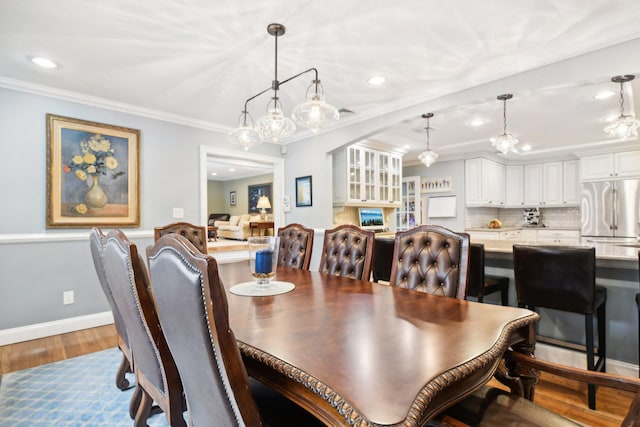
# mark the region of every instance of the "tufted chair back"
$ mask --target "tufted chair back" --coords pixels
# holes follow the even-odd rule
[[[134,369],[137,385],[135,397],[139,403],[134,425],[146,425],[154,400],[163,411],[171,426],[185,426],[183,414],[182,386],[174,360],[170,352],[159,323],[153,298],[150,292],[149,279],[144,259],[138,254],[136,245],[131,243],[120,230],[111,230],[103,241],[103,255],[106,278],[111,287],[114,300],[123,318],[129,339],[134,360]]]
[[[106,297],[112,312],[116,329],[118,336],[118,346],[123,354],[123,358],[116,374],[116,386],[122,390],[129,388],[129,382],[124,375],[128,372],[133,372],[133,360],[128,337],[124,321],[119,307],[114,299],[110,284],[107,280],[103,257],[103,247],[106,237],[100,228],[95,227],[91,230],[90,237],[90,247],[94,264],[101,286]]]
[[[443,227],[435,225],[422,225],[404,232],[397,233],[395,239],[393,261],[390,280],[390,285],[416,290],[437,295],[464,299],[466,295],[469,267],[469,248],[470,244],[469,235],[465,233],[457,233]]]
[[[278,235],[280,238],[280,246],[278,256],[278,266],[282,266],[292,268],[308,270],[310,265],[314,234],[314,230],[305,227],[300,224],[293,223],[278,229]]]
[[[155,242],[164,235],[170,233],[175,233],[183,236],[199,250],[204,254],[208,254],[207,243],[207,228],[203,226],[198,226],[184,222],[179,222],[154,228],[154,232]]]
[[[147,249],[153,291],[156,298],[159,319],[184,384],[191,425],[214,426],[262,426],[258,410],[249,390],[248,378],[234,334],[229,325],[228,306],[225,290],[220,280],[215,259],[200,253],[181,235],[169,234],[159,239],[154,246]]]
[[[362,280],[369,280],[373,253],[374,241],[374,232],[362,229],[353,225],[342,225],[335,228],[326,230],[320,264],[319,272],[339,276],[352,278]]]

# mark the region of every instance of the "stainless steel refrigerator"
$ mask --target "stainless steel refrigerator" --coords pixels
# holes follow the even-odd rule
[[[640,231],[639,223],[640,219],[640,179],[629,180],[590,182],[582,184],[582,199],[581,206],[582,228],[582,236],[613,237],[639,237]]]

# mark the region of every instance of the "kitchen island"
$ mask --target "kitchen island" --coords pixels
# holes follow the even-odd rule
[[[640,242],[634,239],[618,240],[599,238],[581,238],[575,246],[596,247],[596,283],[607,287],[607,370],[627,374],[638,367],[625,364],[638,365],[638,317],[635,296],[640,290],[638,272],[638,252],[640,248]],[[510,305],[517,306],[513,268],[512,248],[514,244],[547,245],[554,243],[535,241],[491,240],[472,239],[472,242],[484,243],[486,253],[485,268],[487,274],[506,276],[511,277],[509,293]],[[584,344],[584,323],[583,316],[570,313],[542,309],[539,330],[540,335]],[[484,300],[498,303],[496,295],[488,295]]]

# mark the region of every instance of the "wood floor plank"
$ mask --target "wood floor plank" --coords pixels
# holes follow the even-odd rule
[[[586,385],[542,372],[535,394],[535,403],[557,413],[585,424],[601,427],[618,426],[627,412],[634,395],[631,393],[600,387],[597,394],[597,411],[589,410],[587,404]],[[11,372],[106,349],[116,347],[117,343],[117,333],[113,324],[99,327],[0,347],[0,374]],[[490,380],[489,385],[506,389],[506,387],[495,380]]]

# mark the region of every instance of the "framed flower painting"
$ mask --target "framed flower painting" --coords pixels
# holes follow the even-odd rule
[[[139,194],[139,130],[47,114],[47,228],[77,228],[98,226],[125,227],[134,227],[140,225]]]

